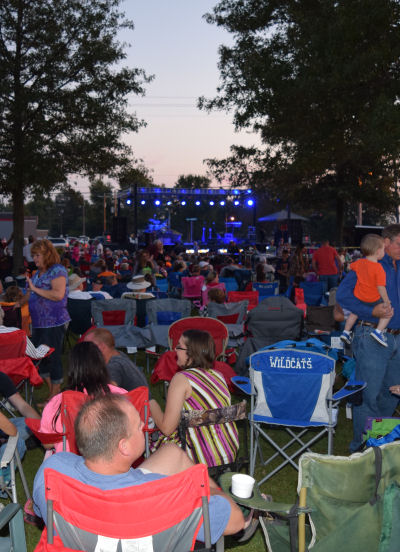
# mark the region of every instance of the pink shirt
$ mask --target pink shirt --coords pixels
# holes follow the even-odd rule
[[[59,393],[50,400],[45,407],[42,414],[39,432],[52,433],[56,432],[61,433],[63,432],[61,420],[61,415],[57,418],[54,430],[53,424],[53,420],[61,404],[62,393]],[[122,394],[128,393],[126,390],[110,384],[109,387],[111,393]],[[63,444],[62,441],[54,444],[54,452],[63,452]],[[46,451],[45,459],[53,453],[52,449]],[[68,441],[66,443],[66,451],[70,451]],[[86,389],[83,393],[87,394]]]

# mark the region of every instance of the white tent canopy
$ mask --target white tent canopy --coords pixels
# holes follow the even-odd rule
[[[268,215],[258,218],[259,223],[260,222],[277,221],[289,220],[288,211],[287,209]],[[309,219],[297,214],[293,212],[290,212],[290,220],[295,220],[308,221]]]

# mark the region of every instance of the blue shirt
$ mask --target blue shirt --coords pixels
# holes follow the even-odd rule
[[[354,296],[354,289],[357,279],[356,273],[351,270],[341,283],[337,290],[336,299],[339,304],[344,308],[349,310],[363,320],[376,324],[379,320],[372,316],[373,307],[369,306],[362,302]],[[393,264],[393,258],[386,254],[380,262],[384,269],[386,274],[386,289],[392,306],[394,310],[394,314],[387,326],[391,329],[400,329],[400,298],[399,294],[400,288],[400,261],[395,261],[396,269]]]
[[[33,492],[34,508],[36,514],[46,520],[47,511],[45,498],[44,473],[44,468],[51,468],[61,473],[77,480],[85,484],[104,490],[110,490],[138,485],[165,477],[163,475],[152,473],[144,473],[139,469],[130,468],[127,473],[112,475],[105,475],[94,472],[88,468],[84,462],[84,458],[68,452],[61,452],[53,455],[43,462],[35,476]],[[211,539],[212,543],[216,543],[223,533],[230,517],[231,508],[229,503],[224,497],[218,495],[210,497],[209,503],[211,534]],[[204,530],[202,525],[196,538],[204,543]]]

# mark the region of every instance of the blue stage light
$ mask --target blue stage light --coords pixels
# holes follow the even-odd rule
[[[186,201],[181,201],[181,205],[184,206],[186,205]]]
[[[129,205],[133,204],[132,203],[132,199],[131,198],[127,198],[126,200],[126,204]]]
[[[233,190],[233,194],[235,195],[239,195],[240,191],[239,193],[239,190]]]
[[[248,199],[247,202],[247,206],[252,207],[254,204],[254,200],[252,199]]]
[[[155,200],[154,204],[157,206],[160,206],[161,203],[160,200]]]
[[[200,206],[201,204],[201,202],[197,200],[195,203],[196,206]]]
[[[209,204],[210,206],[214,206],[214,201],[210,201]]]
[[[220,206],[225,206],[225,201],[223,200],[220,201]]]
[[[145,200],[141,200],[141,205],[145,205],[146,203],[146,201]]]
[[[232,203],[234,203],[234,206],[239,206],[240,205],[240,201],[238,200],[236,200]]]
[[[167,206],[170,206],[172,203],[172,201],[167,201]]]

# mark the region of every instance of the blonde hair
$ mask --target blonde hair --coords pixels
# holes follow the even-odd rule
[[[384,241],[383,237],[377,234],[370,233],[364,236],[361,241],[360,248],[363,255],[367,256],[375,254],[378,249],[383,245]]]

